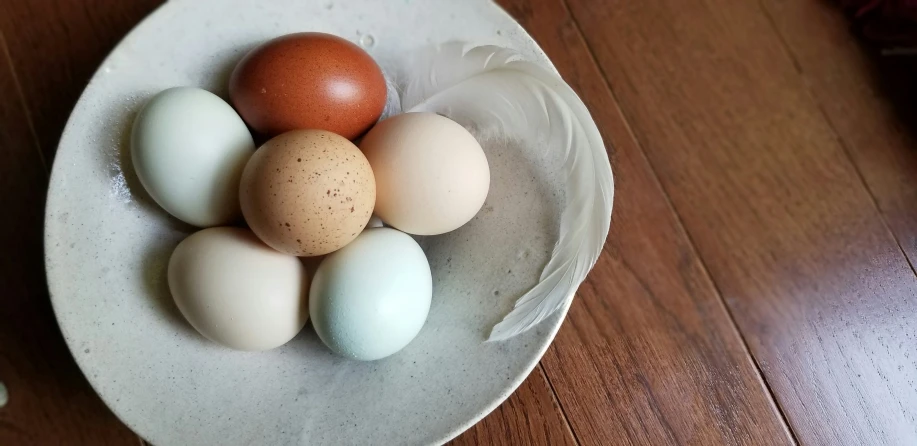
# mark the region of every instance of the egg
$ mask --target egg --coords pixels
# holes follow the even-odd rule
[[[371,57],[357,45],[334,35],[312,32],[285,35],[271,40],[249,52],[236,66],[231,76],[229,89],[232,102],[245,120],[255,131],[270,136],[296,129],[325,129],[353,140],[369,129],[380,117],[386,102],[386,83],[381,69]]]
[[[215,227],[196,232],[181,242],[174,251],[168,264],[168,283],[175,303],[188,322],[206,338],[233,349],[252,351],[266,350],[277,347],[289,341],[302,329],[309,317],[307,300],[308,278],[305,268],[298,258],[280,253],[266,246],[250,230],[233,227]]]
[[[173,216],[194,226],[205,227],[227,224],[240,217],[238,193],[239,180],[244,166],[255,149],[253,139],[244,122],[231,106],[214,94],[198,88],[180,87],[165,90],[150,99],[135,118],[131,136],[131,155],[133,166],[140,181],[153,200]]]
[[[372,215],[376,195],[375,182],[369,163],[357,147],[344,137],[324,130],[297,130],[282,134],[266,142],[251,158],[244,170],[240,184],[240,201],[245,220],[261,240],[278,251],[299,256],[316,256],[333,252],[353,240],[364,228]]]
[[[490,182],[489,166],[485,154],[477,141],[464,127],[445,117],[432,113],[406,113],[389,118],[376,125],[361,141],[360,147],[372,167],[376,181],[377,195],[375,213],[387,224],[402,231],[418,235],[437,235],[457,229],[472,219],[486,200]]]
[[[375,228],[366,230],[350,244],[325,258],[317,269],[310,288],[310,311],[314,327],[321,340],[333,351],[348,358],[367,361],[381,359],[400,351],[416,337],[426,320],[430,308],[432,293],[432,278],[429,264],[420,246],[408,235],[390,228]]]

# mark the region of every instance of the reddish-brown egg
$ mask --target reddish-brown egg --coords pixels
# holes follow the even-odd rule
[[[339,37],[322,33],[309,32],[285,35],[269,41],[248,53],[233,70],[229,87],[231,101],[241,116],[256,132],[270,136],[297,129],[323,129],[353,139],[365,133],[380,117],[386,102],[386,83],[381,70],[369,54],[353,43]]]

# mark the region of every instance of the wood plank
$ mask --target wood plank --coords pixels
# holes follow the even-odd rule
[[[0,445],[87,444],[138,444],[137,438],[108,411],[88,385],[69,354],[55,322],[44,280],[42,246],[44,202],[47,178],[36,142],[32,135],[0,34],[0,122],[0,207],[4,213],[0,227],[0,288],[3,292],[0,319],[0,379],[8,390],[9,401],[0,411]]]
[[[10,55],[17,72],[44,156],[50,163],[69,114],[86,84],[105,56],[132,27],[164,0],[133,0],[129,1],[101,0],[92,2],[65,0],[4,0],[0,18],[0,29],[5,33]]]
[[[837,5],[826,2],[769,0],[764,3],[802,76],[831,126],[835,130],[875,199],[886,221],[913,265],[917,264],[917,168],[917,84],[917,57],[881,57],[875,49],[866,48],[858,42]],[[812,33],[822,38],[812,39]]]
[[[547,382],[543,369],[540,365],[531,374],[523,384],[514,392],[512,396],[490,415],[450,443],[454,446],[465,446],[480,445],[484,446],[561,445],[572,445],[577,444],[555,398]]]
[[[33,119],[43,153],[50,161],[69,113],[88,79],[117,41],[161,1],[126,2],[111,0],[95,2],[90,9],[80,2],[57,0],[18,1],[5,5],[0,14],[0,28],[9,34],[10,54],[22,81],[22,88]],[[472,430],[455,440],[459,444],[488,444],[503,442],[510,444],[544,444],[541,440],[556,444],[569,444],[574,441],[563,415],[555,404],[547,404],[555,399],[542,374],[536,369],[519,391]],[[49,350],[47,360],[69,364],[61,369],[59,379],[78,381],[83,397],[93,400],[83,410],[85,416],[107,426],[100,427],[87,423],[86,428],[123,433],[127,430],[108,411],[83,381],[59,335],[55,334],[54,348]],[[78,426],[70,424],[55,434],[60,439],[92,438]],[[73,410],[69,403],[47,398],[34,407],[55,412]],[[26,414],[22,422],[22,435],[36,435],[39,419]],[[45,296],[40,299],[48,312],[44,316],[44,330],[58,333]],[[37,223],[32,228],[41,234],[41,211],[46,183],[35,188],[42,200],[32,204],[39,210]],[[136,437],[120,435],[117,440],[109,438],[106,444],[137,444]],[[48,60],[54,60],[54,70],[48,70]],[[41,271],[42,263],[39,255],[36,271]],[[43,275],[37,280],[44,291]],[[0,435],[0,444],[20,444],[4,442]]]
[[[840,137],[842,143],[876,202],[885,220],[913,267],[917,261],[917,144],[914,131],[917,127],[917,83],[917,60],[912,57],[879,57],[875,50],[862,46],[851,32],[847,21],[836,5],[822,2],[792,2],[780,0],[764,1],[765,9],[773,21],[808,88],[831,126]],[[883,366],[868,377],[871,381],[886,386],[891,397],[884,403],[899,407],[884,416],[866,416],[871,428],[881,431],[875,436],[890,442],[901,439],[913,440],[917,424],[914,392],[899,393],[896,388],[900,386],[913,390],[917,384],[917,362],[911,361],[908,374],[903,368],[887,375],[883,369],[893,364]],[[912,338],[915,325],[901,327],[905,331],[897,336],[912,346],[917,344],[917,339]],[[812,33],[824,37],[817,39],[809,38]],[[848,417],[862,415],[855,412]]]
[[[616,178],[616,195],[610,235],[606,251],[579,292],[559,335],[541,363],[581,444],[791,444],[791,437],[716,292],[592,58],[580,33],[561,0],[506,0],[500,2],[533,34],[569,83],[580,93],[602,132],[609,149]],[[599,5],[595,7],[612,11],[614,5]]]
[[[800,442],[810,444],[917,444],[917,321],[917,279],[884,223],[834,132],[815,103],[770,21],[756,2],[657,0],[639,2],[570,0],[570,7],[646,154],[723,297]]]

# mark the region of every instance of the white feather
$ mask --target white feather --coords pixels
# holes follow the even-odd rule
[[[575,93],[558,75],[536,63],[524,60],[517,52],[496,46],[471,46],[450,42],[418,58],[411,68],[412,73],[428,73],[410,78],[401,97],[402,110],[437,112],[482,131],[490,129],[511,138],[518,135],[532,141],[532,132],[541,132],[536,139],[546,144],[545,150],[563,150],[566,200],[558,240],[537,284],[517,300],[514,308],[491,332],[489,341],[508,339],[533,327],[569,302],[600,254],[609,229],[613,197],[613,181],[609,161],[600,135],[586,107]]]

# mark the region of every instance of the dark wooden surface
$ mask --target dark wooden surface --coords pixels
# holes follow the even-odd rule
[[[793,58],[792,47],[775,26],[771,12],[755,2],[658,0],[654,1],[597,3],[571,0],[571,9],[673,206],[705,264],[798,440],[808,444],[917,444],[917,337],[917,279],[845,146],[843,137],[834,129],[811,85],[822,83]],[[833,36],[813,33],[804,20],[791,30],[810,39],[829,39]],[[820,86],[831,93],[820,97],[828,102],[851,93],[840,88]],[[854,59],[840,71],[865,68]]]
[[[609,146],[617,187],[612,227],[605,253],[580,291],[557,338],[531,376],[504,405],[453,442],[468,445],[567,444],[917,444],[917,225],[916,62],[908,58],[878,58],[856,41],[833,3],[822,0],[645,0],[499,0],[544,48],[564,77],[583,97]],[[91,444],[138,444],[142,441],[117,421],[91,390],[71,358],[56,327],[45,287],[41,250],[43,204],[50,162],[67,116],[92,72],[118,40],[160,1],[0,0],[0,205],[6,214],[0,223],[0,379],[10,391],[9,403],[0,410],[0,445]]]

